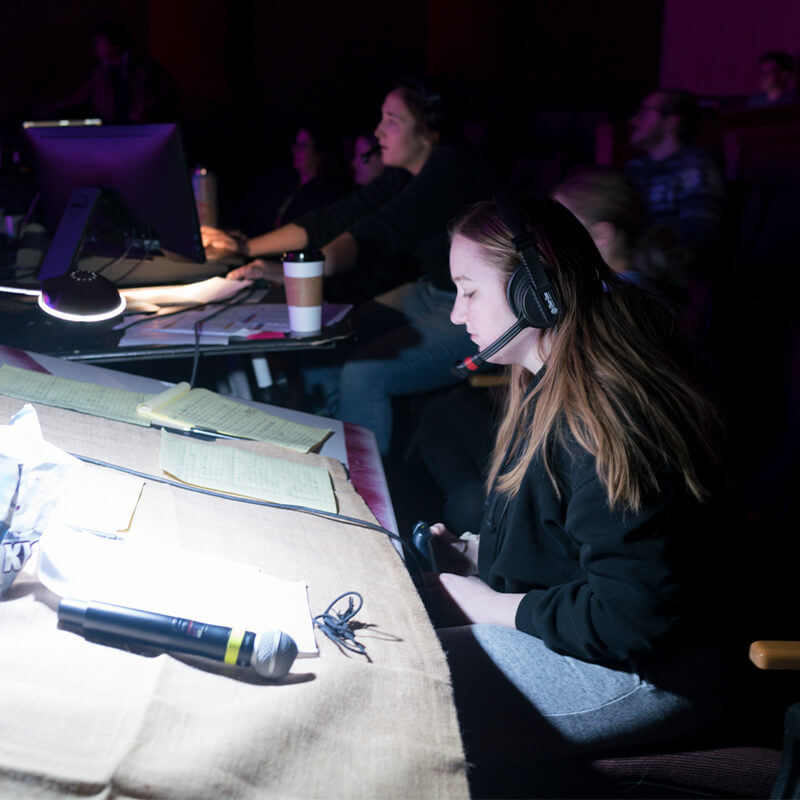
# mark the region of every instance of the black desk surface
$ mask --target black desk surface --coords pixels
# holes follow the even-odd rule
[[[319,335],[256,340],[229,340],[229,344],[173,345],[147,345],[119,348],[123,332],[113,330],[120,318],[96,323],[67,322],[49,316],[40,310],[34,297],[0,293],[0,344],[69,360],[103,364],[194,356],[199,351],[203,355],[229,355],[332,348],[338,343],[353,336],[353,327],[349,316],[337,324],[324,328]],[[97,270],[121,288],[129,286],[189,283],[222,274],[243,261],[240,256],[223,253],[206,253],[210,260],[201,265],[160,257],[144,261],[132,258],[105,260],[98,257],[82,258],[80,268]],[[31,225],[14,248],[0,248],[0,274],[5,284],[39,288],[35,276],[49,241],[41,226]],[[283,287],[275,287],[270,300],[283,303]]]
[[[112,329],[120,318],[94,323],[82,323],[62,321],[46,314],[38,307],[35,297],[0,295],[0,344],[62,358],[68,360],[98,364],[194,356],[198,349],[193,345],[151,345],[119,348],[118,345],[124,331]],[[229,355],[330,348],[354,335],[349,316],[337,324],[324,328],[321,333],[313,336],[252,340],[229,340],[228,344],[201,344],[198,351],[203,355]]]

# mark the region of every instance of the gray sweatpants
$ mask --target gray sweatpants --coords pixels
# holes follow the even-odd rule
[[[644,662],[616,670],[552,652],[540,639],[514,629],[488,625],[472,625],[438,630],[450,664],[459,718],[469,761],[480,765],[547,762],[584,753],[598,752],[681,737],[698,732],[719,718],[735,697],[735,658],[725,649],[697,645],[655,654]]]

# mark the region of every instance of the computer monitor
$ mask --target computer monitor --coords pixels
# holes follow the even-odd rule
[[[183,273],[178,262],[206,263],[194,197],[179,128],[175,123],[153,125],[26,127],[24,132],[30,146],[32,161],[39,187],[42,218],[53,239],[38,276],[40,280],[67,273],[75,267],[79,254],[86,255],[87,250],[99,255],[146,261],[163,253],[177,265],[172,276],[168,261],[162,257],[160,282],[180,281]],[[150,268],[146,282],[153,282],[153,272]]]

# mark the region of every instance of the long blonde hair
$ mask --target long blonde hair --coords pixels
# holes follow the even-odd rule
[[[535,234],[548,276],[560,301],[561,315],[556,326],[542,334],[550,340],[543,376],[532,391],[528,391],[533,375],[519,364],[512,367],[505,412],[499,428],[487,484],[511,496],[517,493],[534,454],[541,453],[548,475],[559,490],[548,454],[551,445],[566,443],[568,433],[596,459],[598,475],[607,490],[608,505],[638,511],[645,493],[659,490],[658,474],[665,469],[678,474],[690,494],[701,501],[709,495],[708,477],[698,465],[712,465],[717,461],[716,440],[719,429],[713,410],[669,354],[669,311],[651,296],[616,278],[601,258],[584,226],[559,203],[549,200],[526,200],[521,207],[528,229]],[[484,202],[472,208],[452,228],[452,236],[461,235],[483,248],[487,263],[510,275],[521,260],[493,203]]]

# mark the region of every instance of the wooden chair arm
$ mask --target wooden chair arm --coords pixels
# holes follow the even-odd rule
[[[749,652],[750,660],[760,669],[783,670],[800,670],[800,641],[756,641],[751,644]]]

